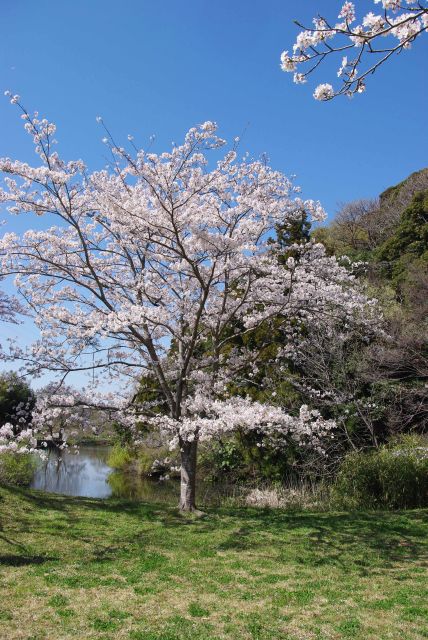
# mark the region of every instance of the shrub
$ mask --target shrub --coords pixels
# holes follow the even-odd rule
[[[333,502],[338,508],[400,509],[424,507],[428,507],[428,442],[420,437],[406,436],[390,444],[370,453],[360,452],[352,453],[345,458],[340,467],[333,490]]]
[[[117,444],[112,449],[108,456],[107,463],[111,468],[117,469],[124,470],[131,464],[132,460],[132,456],[129,450],[121,445]]]
[[[106,463],[114,469],[132,473],[137,476],[145,476],[155,478],[166,478],[175,475],[179,472],[179,467],[175,458],[171,458],[166,447],[157,447],[153,448],[145,446],[131,448],[122,446],[118,444],[112,448]]]
[[[214,481],[223,480],[227,474],[230,477],[237,478],[241,476],[244,469],[245,471],[244,475],[249,475],[249,471],[245,465],[244,455],[236,437],[219,441],[214,441],[209,443],[200,449],[199,456],[199,460],[200,470],[204,472],[205,478]]]
[[[137,449],[135,453],[135,461],[137,474],[143,476],[150,476],[153,468],[153,465],[157,466],[156,464],[165,454],[166,456],[167,449],[163,448],[158,448],[152,449],[149,447],[142,447]]]
[[[289,444],[279,447],[270,445],[260,433],[236,433],[231,436],[207,443],[200,449],[199,458],[200,468],[205,478],[214,482],[223,482],[227,477],[229,481],[246,481],[251,478],[269,482],[283,483],[292,475],[296,480],[298,476],[297,470],[295,452]]]
[[[32,454],[22,453],[5,452],[0,454],[0,484],[13,485],[29,485],[33,477],[37,464],[36,460]]]

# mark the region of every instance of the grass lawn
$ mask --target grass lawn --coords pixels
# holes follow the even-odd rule
[[[368,640],[428,638],[428,513],[422,510],[397,513],[294,513],[251,509],[211,510],[205,518],[194,520],[181,517],[171,508],[113,500],[104,501],[49,495],[34,491],[1,488],[0,493],[0,638],[5,640],[118,639],[141,640],[211,640],[230,639],[267,640],[334,639],[351,638]]]

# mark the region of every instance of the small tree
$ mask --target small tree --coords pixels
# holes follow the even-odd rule
[[[295,198],[292,183],[281,173],[256,160],[238,161],[235,147],[210,166],[206,156],[208,150],[215,154],[226,143],[216,135],[216,125],[210,121],[189,130],[182,144],[161,155],[118,147],[108,133],[104,139],[112,155],[112,167],[89,175],[82,161],[64,162],[53,149],[55,125],[30,114],[21,106],[17,95],[11,101],[20,105],[26,129],[33,137],[42,164],[36,167],[8,159],[0,160],[0,170],[6,174],[6,189],[0,192],[0,199],[9,203],[12,214],[46,216],[48,224],[44,230],[29,230],[21,237],[8,232],[0,243],[4,272],[15,276],[16,286],[34,312],[43,338],[28,351],[17,349],[15,355],[25,361],[27,371],[36,375],[47,369],[65,378],[72,371],[106,372],[112,377],[130,378],[132,387],[146,375],[156,377],[168,415],[159,416],[149,402],[141,408],[181,451],[182,471],[180,508],[194,510],[197,442],[234,428],[263,429],[274,437],[292,434],[299,442],[316,445],[333,424],[304,407],[296,418],[288,415],[278,407],[227,396],[227,383],[238,378],[249,365],[256,367],[254,352],[228,346],[233,339],[280,315],[284,322],[303,316],[309,325],[320,316],[341,315],[346,321],[364,310],[367,301],[354,289],[352,277],[317,245],[309,242],[299,247],[299,260],[290,257],[284,265],[279,264],[269,239],[277,227],[302,218],[302,211],[316,221],[325,217],[319,203]],[[116,403],[117,419],[130,426],[142,418]]]
[[[12,424],[15,435],[30,425],[32,418],[32,413],[35,403],[35,395],[27,383],[19,378],[15,372],[0,373],[0,427],[7,423]]]
[[[33,452],[36,445],[36,441],[31,424],[32,418],[32,412],[35,405],[35,395],[27,383],[20,378],[15,372],[7,372],[0,375],[0,453],[20,453]]]
[[[347,1],[343,3],[338,16],[339,22],[333,22],[320,15],[313,19],[313,26],[305,26],[296,21],[297,25],[304,30],[298,34],[291,56],[286,50],[281,54],[281,67],[284,72],[294,72],[294,82],[298,84],[305,83],[312,72],[330,56],[342,56],[341,64],[336,75],[343,81],[341,87],[336,89],[329,83],[320,84],[315,88],[314,99],[325,101],[342,94],[350,96],[365,91],[367,77],[375,73],[378,68],[392,58],[392,56],[410,48],[415,39],[428,29],[428,8],[426,0],[374,0],[375,5],[381,4],[383,10],[378,14],[370,12],[365,15],[360,23],[357,22],[355,3]],[[350,53],[353,58],[347,58]]]

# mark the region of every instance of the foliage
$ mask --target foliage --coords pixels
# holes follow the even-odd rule
[[[0,426],[8,423],[12,424],[17,433],[31,422],[31,413],[35,403],[35,395],[27,383],[23,380],[14,372],[0,373]]]
[[[117,420],[113,420],[112,426],[114,437],[114,441],[121,447],[130,447],[134,440],[134,436],[133,432],[129,428],[129,426]]]
[[[386,273],[396,287],[406,276],[410,266],[415,265],[426,273],[428,266],[428,191],[416,193],[411,204],[401,213],[401,218],[392,235],[378,247],[375,256],[377,261],[386,262]]]
[[[424,507],[428,506],[428,443],[426,439],[408,436],[383,447],[376,451],[368,452],[356,452],[347,456],[341,464],[334,488],[334,494],[336,502],[342,508],[357,508],[362,509],[375,508],[399,509]]]
[[[0,455],[0,484],[5,485],[29,485],[33,477],[37,463],[33,454],[25,453],[1,452]]]
[[[128,449],[123,447],[116,443],[109,453],[107,464],[114,469],[121,470],[126,469],[132,461],[132,455]]]
[[[235,477],[239,476],[244,464],[242,447],[240,448],[237,438],[232,436],[231,438],[215,441],[209,445],[201,449],[200,456],[200,468],[204,470],[204,474],[207,479],[218,480],[224,479],[225,475],[232,475]],[[245,469],[245,473],[249,470]]]
[[[426,198],[428,191],[428,170],[424,169],[413,174],[399,184],[386,190],[377,200],[359,201],[342,206],[336,218],[329,226],[317,229],[314,236],[324,241],[329,252],[338,256],[343,254],[355,261],[364,260],[365,264],[358,266],[357,277],[378,300],[384,316],[384,334],[373,338],[368,342],[356,333],[344,332],[337,327],[330,336],[318,331],[312,332],[300,347],[299,368],[304,381],[316,390],[329,393],[319,403],[326,416],[335,414],[333,396],[337,399],[336,408],[342,416],[339,422],[349,443],[355,447],[378,446],[396,433],[413,431],[425,432],[428,419],[428,405],[426,381],[428,374],[427,328],[426,321],[428,313],[428,282],[426,276],[428,249]],[[309,402],[310,398],[303,395],[300,400]],[[326,411],[330,402],[333,413]]]
[[[180,470],[179,464],[175,456],[171,456],[171,454],[166,447],[158,446],[154,446],[150,447],[147,442],[143,445],[129,447],[116,444],[111,451],[107,460],[107,464],[116,470],[120,470],[127,474],[132,473],[137,479],[144,477],[167,479],[178,474]]]
[[[309,454],[305,455],[294,443],[284,443],[280,446],[271,444],[262,434],[237,432],[229,437],[209,443],[201,449],[200,464],[205,478],[215,483],[242,481],[246,483],[256,480],[283,483],[310,476],[310,471],[306,466],[303,472],[303,459],[307,463]]]
[[[333,221],[327,226],[319,227],[313,231],[312,236],[325,245],[329,253],[339,256],[346,255],[354,261],[364,260],[370,263],[370,275],[376,274],[374,263],[378,262],[378,252],[383,243],[385,243],[396,233],[404,211],[411,206],[416,194],[420,192],[428,192],[428,169],[426,168],[412,174],[400,183],[385,190],[378,198],[370,199],[362,199],[347,203],[342,203]],[[403,241],[400,248],[404,248]]]

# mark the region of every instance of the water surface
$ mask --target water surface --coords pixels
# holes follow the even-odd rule
[[[110,447],[99,445],[92,446],[86,445],[81,445],[77,454],[71,450],[60,451],[53,449],[48,451],[48,460],[39,462],[30,487],[48,492],[78,497],[104,498],[113,497],[149,502],[160,502],[171,505],[178,505],[179,483],[173,480],[161,482],[113,470],[107,463]]]
[[[31,488],[40,489],[47,492],[56,493],[72,496],[79,496],[99,498],[106,498],[112,496],[112,489],[107,479],[113,470],[106,463],[110,447],[104,446],[81,446],[78,454],[68,451],[58,451],[53,449],[48,452],[48,460],[40,462],[32,480]]]

